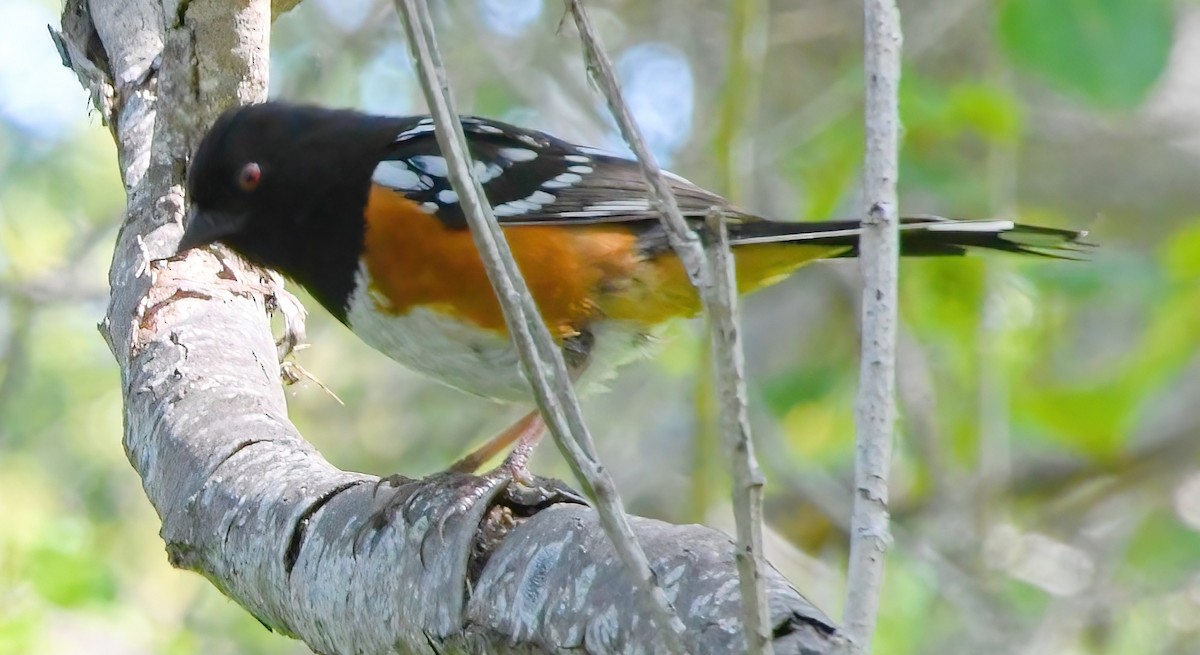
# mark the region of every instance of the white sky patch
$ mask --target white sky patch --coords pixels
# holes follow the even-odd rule
[[[376,54],[363,66],[359,76],[359,92],[363,109],[371,113],[391,115],[403,115],[413,112],[412,99],[415,95],[415,85],[411,70],[410,56],[407,49],[398,43],[390,43],[380,48]],[[273,73],[271,79],[279,77]]]
[[[539,18],[543,10],[544,0],[477,0],[477,5],[484,19],[484,24],[491,30],[505,36],[516,36],[522,33],[534,22]]]
[[[39,3],[5,0],[0,3],[0,110],[0,116],[38,139],[55,141],[72,136],[74,129],[88,120],[88,97],[72,73],[61,65],[60,58],[46,30],[46,25],[59,25],[59,17]]]
[[[675,151],[683,145],[691,135],[695,97],[693,73],[687,56],[676,48],[662,43],[650,42],[629,48],[619,56],[616,67],[628,106],[642,131],[648,146],[660,164],[668,165]],[[623,156],[632,156],[621,138],[614,131],[605,144]]]
[[[375,5],[375,0],[318,0],[317,5],[326,19],[344,32],[348,33],[357,31],[363,27],[365,22]]]

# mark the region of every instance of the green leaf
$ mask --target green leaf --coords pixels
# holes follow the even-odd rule
[[[1130,109],[1142,102],[1165,68],[1171,46],[1174,21],[1173,11],[1167,0],[1005,0],[1000,9],[998,25],[1000,39],[1009,56],[1017,65],[1041,76],[1062,90],[1103,108]]]

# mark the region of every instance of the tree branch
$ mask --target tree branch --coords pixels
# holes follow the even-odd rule
[[[281,291],[269,277],[220,252],[198,251],[168,261],[181,233],[185,163],[197,136],[225,106],[265,97],[270,8],[268,2],[116,0],[73,0],[63,22],[83,20],[83,29],[66,29],[55,38],[70,45],[72,67],[84,68],[80,57],[114,85],[106,117],[115,136],[128,203],[110,272],[111,300],[101,328],[119,366],[125,406],[125,448],[163,525],[161,532],[172,564],[199,572],[271,629],[299,638],[321,653],[467,652],[655,652],[661,637],[630,597],[634,590],[592,511],[570,492],[552,486],[524,494],[503,480],[449,475],[382,486],[375,477],[340,471],[328,464],[289,424],[267,309]],[[735,653],[741,640],[733,544],[717,532],[638,519],[632,524],[666,593],[682,606],[690,653]],[[826,653],[836,629],[774,570],[765,571],[776,648],[791,653]]]
[[[863,295],[860,378],[855,412],[857,425],[855,471],[855,490],[845,613],[849,651],[859,653],[869,653],[878,612],[884,572],[884,556],[891,543],[888,513],[888,482],[895,415],[895,366],[897,307],[897,277],[899,249],[897,195],[899,119],[898,104],[901,38],[900,15],[894,0],[865,0],[866,139],[864,171],[864,199],[868,207],[860,243]]]

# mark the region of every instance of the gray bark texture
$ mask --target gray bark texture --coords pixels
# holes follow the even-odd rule
[[[64,60],[91,93],[98,113],[114,136],[129,205],[110,269],[111,301],[100,327],[120,367],[125,406],[124,446],[163,525],[161,533],[172,565],[198,572],[271,629],[302,640],[318,653],[654,653],[660,638],[638,603],[632,583],[596,520],[596,513],[573,492],[552,481],[533,491],[498,477],[442,475],[422,480],[386,480],[332,468],[288,422],[268,312],[293,304],[271,276],[216,253],[200,252],[168,260],[179,238],[186,207],[183,191],[187,157],[203,130],[224,106],[264,99],[272,7],[262,0],[67,0],[61,31],[51,30]],[[691,653],[744,653],[734,544],[726,536],[708,529],[634,518],[633,525],[660,583],[687,626]],[[764,573],[776,653],[826,653],[839,635],[834,625],[770,566]],[[291,7],[293,1],[277,3],[275,13]]]

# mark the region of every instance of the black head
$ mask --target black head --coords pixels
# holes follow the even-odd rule
[[[356,112],[276,103],[267,103],[228,109],[214,123],[197,148],[188,170],[187,188],[190,207],[188,222],[178,252],[219,241],[255,264],[276,269],[301,284],[342,321],[362,245],[365,206],[371,174],[399,130],[400,119],[370,116]]]

